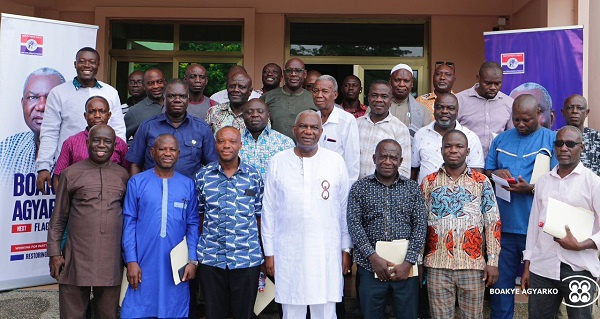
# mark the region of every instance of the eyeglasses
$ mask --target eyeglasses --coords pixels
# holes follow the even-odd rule
[[[130,80],[128,81],[129,85],[134,86],[142,86],[143,82],[142,80]]]
[[[573,148],[577,145],[583,143],[579,142],[571,141],[555,140],[554,142],[554,146],[557,147],[561,147],[564,145],[565,145],[569,148]]]
[[[305,70],[301,68],[286,68],[284,71],[285,73],[290,74],[294,73],[298,74],[303,72]]]
[[[448,66],[453,69],[455,69],[455,64],[454,62],[446,61],[436,61],[435,64],[435,68],[440,67],[438,66],[444,65]]]

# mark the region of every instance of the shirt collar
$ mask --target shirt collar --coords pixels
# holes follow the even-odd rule
[[[272,129],[269,124],[267,124],[259,136],[259,140],[261,136],[268,136],[272,133]],[[254,140],[254,139],[251,132],[246,128],[243,135],[246,138],[250,138]]]
[[[375,125],[380,123],[387,122],[391,121],[393,116],[391,112],[388,111],[388,116],[382,120],[376,123],[373,122],[370,118],[370,111],[371,113],[370,109],[363,117],[370,123]]]
[[[466,175],[467,176],[472,177],[473,175],[471,170],[472,169],[467,166],[463,172],[459,177],[459,179]],[[439,172],[444,174],[450,178],[450,176],[446,170],[445,169],[445,164],[442,164],[442,165],[438,171]]]
[[[72,83],[74,86],[76,90],[77,90],[83,87],[83,86],[77,79],[77,77],[74,77]],[[98,80],[94,78],[95,82],[94,88],[102,88],[102,86]]]
[[[582,175],[584,170],[584,166],[582,162],[580,161],[576,167],[575,167],[571,173],[564,177],[565,178],[567,178],[573,174]],[[558,174],[559,165],[557,165],[550,171],[550,175],[560,179],[562,179]]]
[[[334,105],[332,111],[329,116],[325,124],[328,123],[339,123],[339,119],[340,115],[339,112],[341,111],[343,111]],[[316,112],[321,116],[321,111]]]
[[[168,123],[168,124],[172,126],[172,122],[171,121],[168,117],[165,111],[157,116],[157,119],[160,121],[164,121]],[[190,117],[189,113],[186,112],[186,117],[182,123],[181,125],[185,124],[186,122],[190,121]]]
[[[239,163],[238,168],[234,174],[232,175],[235,175],[239,173],[240,172],[244,174],[248,174],[248,166],[243,162],[242,161],[240,157],[238,156]],[[222,174],[225,175],[225,174],[223,171],[222,167],[218,161],[214,163],[216,164],[213,169],[213,170],[217,171]]]
[[[384,186],[387,186],[384,184],[377,178],[376,171],[371,175],[368,175],[366,178],[370,180],[375,181],[380,184]],[[402,181],[406,180],[406,177],[402,176],[399,172],[396,177],[396,178],[392,184],[393,185],[399,183],[402,179]]]

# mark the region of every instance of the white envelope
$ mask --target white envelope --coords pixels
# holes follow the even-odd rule
[[[547,206],[546,219],[543,226],[543,231],[557,238],[561,239],[566,236],[565,224],[569,226],[571,232],[576,239],[581,242],[591,237],[595,218],[595,213],[583,208],[573,206],[553,198],[549,196]]]

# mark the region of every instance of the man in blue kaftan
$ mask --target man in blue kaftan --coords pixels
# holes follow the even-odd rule
[[[199,216],[197,210],[197,198],[193,181],[173,169],[179,155],[179,145],[174,135],[164,134],[157,138],[151,150],[151,154],[156,163],[156,167],[133,176],[128,184],[124,207],[123,245],[124,257],[127,267],[127,275],[129,286],[122,304],[121,318],[145,318],[149,317],[166,318],[188,318],[190,298],[188,281],[195,277],[197,261],[196,247],[198,239]],[[186,237],[187,241],[189,260],[180,284],[175,285],[170,260],[170,251]]]

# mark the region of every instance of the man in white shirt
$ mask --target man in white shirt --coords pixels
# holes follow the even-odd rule
[[[439,170],[444,162],[441,152],[442,146],[442,139],[446,132],[456,129],[462,131],[467,137],[470,151],[466,159],[466,163],[468,167],[482,173],[484,166],[484,158],[481,144],[476,134],[456,121],[457,115],[459,110],[458,99],[451,93],[439,93],[436,98],[434,104],[434,117],[435,121],[418,130],[413,139],[412,148],[411,178],[420,184],[424,177]]]
[[[341,155],[344,159],[348,172],[350,183],[351,186],[358,178],[360,167],[359,133],[356,119],[350,114],[335,106],[335,100],[338,95],[338,88],[337,81],[331,75],[322,75],[316,81],[312,90],[314,103],[320,111],[317,112],[321,117],[323,129],[323,134],[319,142],[319,146],[333,151]]]
[[[352,246],[346,223],[346,210],[349,187],[347,171],[343,159],[339,154],[318,146],[318,142],[323,132],[321,120],[318,114],[311,110],[301,112],[297,117],[292,131],[298,144],[295,148],[280,152],[271,159],[266,179],[261,227],[263,245],[267,274],[274,276],[277,286],[275,301],[283,305],[284,318],[305,318],[308,304],[312,318],[335,318],[336,303],[341,301],[343,290],[343,275],[350,270],[351,262],[349,251]]]
[[[95,79],[100,65],[100,55],[94,48],[84,47],[77,52],[74,64],[77,75],[73,80],[54,87],[49,93],[40,134],[40,146],[36,163],[38,174],[36,186],[45,195],[44,186],[46,182],[51,186],[51,171],[60,153],[63,142],[69,137],[85,129],[87,123],[84,116],[85,110],[85,102],[92,96],[102,96],[109,102],[110,106],[111,117],[108,123],[115,131],[117,136],[125,140],[125,126],[118,92],[110,85]]]
[[[554,318],[563,298],[566,305],[568,318],[592,318],[592,306],[597,288],[596,280],[600,275],[600,263],[598,259],[598,248],[600,244],[600,178],[580,162],[580,156],[585,147],[580,130],[573,126],[566,126],[558,131],[554,144],[554,148],[559,164],[553,168],[551,172],[541,177],[536,184],[534,199],[529,220],[526,243],[526,248],[523,252],[525,267],[521,281],[522,288],[546,289],[559,292],[557,293],[543,294],[532,292],[529,296],[528,306],[529,318]],[[559,239],[542,231],[547,220],[548,202],[549,197],[553,198],[571,205],[592,211],[595,217],[591,237],[579,242],[574,236],[566,225],[566,237]],[[565,210],[566,219],[573,218]]]

